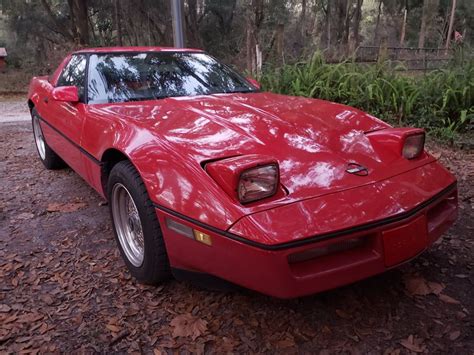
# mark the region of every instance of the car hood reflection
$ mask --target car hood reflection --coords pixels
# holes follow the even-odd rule
[[[92,105],[94,111],[114,115],[139,127],[138,131],[145,130],[161,141],[166,141],[185,160],[196,163],[212,159],[248,154],[264,154],[276,158],[280,164],[282,183],[294,197],[306,197],[318,195],[328,189],[341,188],[348,188],[380,179],[386,170],[387,166],[394,163],[383,161],[364,133],[390,127],[376,118],[353,108],[320,100],[286,96],[269,93],[252,93],[250,94],[222,94],[188,97],[180,97],[138,102]],[[348,162],[355,162],[369,169],[370,176],[364,180],[345,172]]]

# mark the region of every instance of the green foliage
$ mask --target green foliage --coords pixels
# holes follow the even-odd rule
[[[437,136],[447,139],[453,140],[456,134],[468,128],[471,122],[474,122],[474,60],[463,67],[457,67],[429,72],[425,75],[411,75],[401,66],[395,67],[388,62],[381,62],[374,65],[363,65],[351,62],[333,64],[325,63],[321,54],[316,53],[310,61],[285,66],[281,68],[267,68],[260,79],[264,89],[278,93],[316,98],[338,102],[359,108],[397,125],[414,125],[423,127]]]

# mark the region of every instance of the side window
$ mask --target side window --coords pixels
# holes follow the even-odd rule
[[[64,68],[61,74],[58,79],[56,86],[74,86],[78,87],[79,92],[79,96],[81,100],[84,96],[85,78],[86,70],[86,62],[87,60],[85,55],[73,55],[68,64]]]

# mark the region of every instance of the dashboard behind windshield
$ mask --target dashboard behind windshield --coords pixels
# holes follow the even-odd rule
[[[146,53],[125,53],[91,54],[89,60],[89,67],[87,95],[89,104],[135,101],[159,99],[168,97],[206,95],[218,93],[247,92],[252,92],[256,90],[250,83],[237,73],[205,53],[193,52],[148,52]]]

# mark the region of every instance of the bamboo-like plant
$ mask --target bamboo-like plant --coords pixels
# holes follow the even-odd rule
[[[430,72],[424,75],[415,75],[409,72],[401,65],[383,61],[373,65],[364,65],[351,62],[332,64],[326,63],[321,53],[317,53],[308,61],[284,66],[280,68],[266,68],[260,79],[264,89],[278,93],[316,98],[338,102],[359,108],[397,125],[415,125],[424,127],[439,136],[452,140],[455,133],[469,128],[471,122],[474,122],[474,60],[463,67],[454,67]]]

